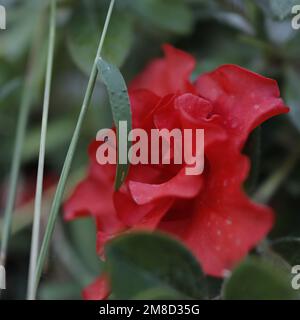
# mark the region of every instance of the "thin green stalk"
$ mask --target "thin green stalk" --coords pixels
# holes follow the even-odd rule
[[[37,69],[36,61],[41,51],[40,46],[43,28],[37,28],[37,33],[35,36],[30,54],[28,67],[27,70],[27,74],[24,81],[24,87],[22,92],[19,115],[18,116],[16,134],[11,168],[9,180],[9,187],[6,205],[4,212],[4,218],[1,242],[0,261],[0,265],[5,266],[8,246],[12,223],[12,213],[14,208],[17,189],[17,184],[20,170],[22,155],[22,148],[24,143],[24,139],[31,106],[35,97],[35,85]]]
[[[39,156],[35,199],[34,212],[34,220],[33,224],[31,248],[30,259],[29,272],[28,285],[27,298],[32,301],[34,294],[34,278],[36,270],[37,259],[39,247],[39,240],[40,226],[42,203],[43,183],[46,139],[48,118],[51,86],[53,65],[56,30],[56,0],[51,0],[49,38],[49,42],[47,64],[45,87],[44,95],[43,110],[41,132]]]
[[[260,187],[254,195],[254,200],[261,203],[268,203],[272,197],[276,192],[285,180],[289,175],[299,160],[300,154],[300,144],[288,157],[280,168],[273,173]]]
[[[79,116],[71,142],[68,151],[61,174],[56,191],[52,205],[49,217],[38,260],[36,273],[35,277],[34,292],[35,297],[39,281],[41,276],[44,263],[48,251],[51,238],[54,230],[55,222],[57,218],[65,187],[78,141],[81,130],[82,125],[89,105],[91,100],[92,95],[95,85],[98,73],[97,68],[97,61],[101,54],[108,27],[110,20],[115,0],[111,0],[105,23],[104,27],[97,52],[90,76],[84,99]]]

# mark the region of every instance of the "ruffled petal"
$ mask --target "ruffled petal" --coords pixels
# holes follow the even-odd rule
[[[181,128],[183,133],[185,129],[204,129],[205,141],[205,147],[215,142],[227,140],[228,136],[222,120],[221,116],[217,115],[212,115],[213,105],[209,101],[195,95],[188,93],[175,97],[175,99],[155,112],[154,117],[154,123],[156,128],[160,130],[164,128],[171,130],[175,128]]]
[[[143,224],[147,226],[145,227],[151,228],[155,227],[161,218],[157,217],[162,217],[166,213],[173,201],[172,198],[165,199],[160,201],[155,201],[141,205],[138,205],[133,199],[126,185],[126,190],[124,186],[123,189],[118,192],[114,193],[114,202],[119,218],[122,223],[128,227],[132,227],[138,224]],[[153,220],[152,218],[154,214],[156,218]],[[148,219],[153,221],[147,222]]]
[[[214,276],[223,276],[225,271],[229,270],[249,252],[259,241],[263,239],[270,230],[273,224],[274,219],[272,210],[264,206],[253,203],[244,193],[242,189],[242,183],[247,175],[249,170],[249,160],[234,150],[234,146],[222,150],[222,148],[213,148],[209,153],[210,160],[209,164],[210,168],[207,177],[207,184],[204,189],[204,191],[198,199],[193,216],[183,238],[186,243],[199,259],[205,272]],[[226,155],[222,160],[222,153]]]
[[[197,93],[206,99],[212,102],[214,106],[213,113],[221,116],[231,138],[239,148],[242,148],[252,130],[259,125],[271,117],[288,112],[289,109],[283,104],[276,81],[262,76],[235,65],[225,65],[212,72],[200,76],[196,82]]]
[[[203,120],[203,118],[207,118],[213,108],[213,106],[210,101],[189,93],[180,96],[176,99],[175,104],[175,110],[177,110],[181,112],[186,118],[190,118],[191,121],[195,121],[196,122],[200,120]]]
[[[130,99],[132,115],[132,124],[133,128],[140,128],[143,123],[143,127],[147,127],[146,123],[145,123],[147,119],[150,120],[149,118],[149,114],[153,111],[161,99],[149,90],[144,90],[140,89],[142,90],[132,90],[130,93]],[[152,122],[150,122],[147,126],[151,126]]]
[[[246,197],[241,193],[237,192],[231,195],[236,198],[221,201],[219,206],[199,206],[197,215],[190,227],[187,235],[185,241],[192,251],[198,257],[203,268],[206,273],[215,276],[224,276],[228,270],[231,270],[258,242],[262,240],[272,227],[274,219],[271,209],[254,204]]]
[[[175,48],[170,45],[164,45],[163,48],[165,54],[164,58],[157,59],[151,62],[140,75],[133,80],[130,86],[130,90],[142,89],[146,89],[151,91],[157,95],[162,97],[168,94],[190,92],[194,92],[194,88],[190,82],[189,78],[195,67],[195,60],[192,56],[185,52]]]
[[[184,198],[186,199],[195,197],[199,192],[203,186],[203,178],[199,175],[186,175],[185,168],[182,168],[178,174],[167,182],[160,184],[149,184],[132,181],[129,181],[129,187],[132,197],[136,204],[141,205],[148,204],[152,202],[160,199],[169,197]]]
[[[90,159],[90,166],[88,175],[82,182],[78,184],[72,194],[64,203],[64,217],[66,220],[70,220],[81,217],[91,216],[96,220],[98,229],[105,232],[112,233],[120,230],[123,226],[117,217],[117,215],[113,201],[114,185],[115,165],[108,165],[102,166],[97,163],[95,155],[96,149],[99,144],[98,142],[92,142],[89,148]]]
[[[154,202],[150,204],[144,205],[139,205],[135,204],[133,200],[125,194],[119,192],[114,195],[114,198],[119,218],[123,226],[113,232],[107,232],[97,231],[97,252],[102,258],[104,253],[104,246],[106,242],[113,238],[117,236],[122,232],[128,232],[144,230],[151,231],[155,230],[160,222],[173,204],[174,200],[175,199],[169,198]]]

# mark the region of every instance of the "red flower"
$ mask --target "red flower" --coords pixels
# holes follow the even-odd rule
[[[86,300],[103,300],[109,297],[110,290],[106,276],[102,276],[98,278],[94,282],[83,290],[83,298]]]
[[[253,203],[243,191],[243,184],[249,172],[249,160],[241,153],[244,145],[251,131],[270,117],[288,112],[281,99],[277,84],[274,80],[269,79],[234,65],[225,65],[212,72],[199,76],[195,83],[191,83],[189,79],[195,65],[195,60],[188,54],[165,44],[164,49],[165,57],[153,61],[132,83],[129,89],[133,116],[133,127],[148,130],[152,128],[189,128],[193,129],[200,128],[205,130],[205,169],[203,174],[198,176],[185,175],[185,165],[132,165],[126,182],[118,192],[114,192],[113,187],[115,169],[113,165],[100,166],[96,161],[95,153],[98,143],[94,142],[90,148],[90,167],[87,177],[81,182],[65,205],[65,219],[72,219],[85,215],[92,215],[96,220],[98,232],[98,253],[102,254],[103,245],[107,240],[125,230],[145,229],[152,230],[156,229],[167,232],[180,239],[188,246],[199,260],[205,272],[215,276],[222,276],[226,270],[230,269],[269,232],[273,224],[273,214],[270,208]]]

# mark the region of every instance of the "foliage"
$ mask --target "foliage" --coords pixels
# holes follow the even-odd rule
[[[298,256],[299,244],[295,238],[300,236],[300,168],[299,157],[295,158],[295,150],[300,148],[300,95],[299,91],[300,75],[300,32],[291,28],[291,8],[297,1],[257,0],[126,0],[117,2],[103,50],[103,58],[121,69],[127,84],[148,60],[159,55],[161,43],[168,42],[191,53],[198,58],[197,73],[211,70],[223,63],[234,63],[277,79],[282,93],[291,109],[289,116],[276,119],[262,127],[259,141],[249,141],[246,152],[255,163],[255,172],[251,172],[247,189],[253,194],[262,189],[268,196],[264,197],[277,213],[277,222],[270,235],[269,247],[290,265],[300,263]],[[39,296],[50,298],[80,298],[80,289],[105,269],[110,275],[113,286],[113,296],[128,298],[213,298],[221,296],[220,286],[223,281],[222,299],[246,298],[300,298],[289,286],[290,278],[269,256],[262,253],[265,247],[252,251],[255,257],[245,258],[226,281],[204,277],[200,267],[188,251],[175,241],[162,235],[137,234],[116,239],[107,246],[107,265],[103,264],[97,257],[95,249],[95,230],[86,218],[74,223],[66,224],[54,235],[53,243],[59,240],[66,244],[60,248],[53,245],[47,267],[47,277],[43,278]],[[91,70],[109,1],[105,0],[59,0],[58,5],[58,24],[53,82],[46,149],[46,176],[59,176],[82,100],[87,77]],[[7,189],[7,173],[11,161],[12,145],[27,66],[28,55],[31,49],[33,31],[39,29],[43,35],[40,47],[46,47],[47,31],[46,18],[48,1],[32,0],[6,0],[8,14],[8,29],[0,32],[0,116],[1,154],[0,158],[1,190],[1,210],[5,204],[5,193]],[[17,207],[14,213],[14,223],[8,259],[8,289],[4,298],[25,298],[28,258],[33,207],[33,197],[24,204]],[[32,107],[24,143],[22,168],[18,186],[19,197],[28,189],[37,166],[45,55],[42,48],[35,62],[35,82],[32,88]],[[81,175],[87,162],[86,148],[101,127],[112,127],[112,115],[104,85],[99,81],[95,89],[91,105],[84,123],[67,188],[67,194]],[[46,212],[53,197],[53,187],[44,192],[43,208]],[[72,256],[86,272],[74,276],[77,270],[72,263],[66,263],[64,256]],[[293,157],[293,165],[287,170],[283,163],[288,160]],[[72,250],[72,255],[65,255],[63,250]],[[132,279],[136,280],[136,286],[130,286]],[[162,248],[170,254],[163,255]],[[0,219],[0,233],[3,224]]]

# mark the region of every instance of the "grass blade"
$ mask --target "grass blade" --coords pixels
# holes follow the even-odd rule
[[[17,126],[11,169],[10,168],[9,186],[7,200],[4,212],[4,218],[1,242],[0,261],[1,266],[5,266],[6,259],[9,239],[12,223],[12,213],[14,208],[19,174],[21,165],[23,144],[24,144],[24,139],[31,106],[35,98],[36,98],[35,93],[36,86],[39,81],[39,64],[37,62],[38,58],[41,54],[41,45],[43,33],[43,28],[39,25],[33,41],[32,48],[30,54],[27,72],[27,76],[25,78],[24,86],[21,99],[20,110],[17,122]]]
[[[45,159],[45,151],[47,127],[48,119],[50,95],[51,88],[52,76],[56,30],[56,0],[52,0],[51,3],[49,36],[49,42],[47,64],[46,78],[44,95],[43,110],[41,132],[40,146],[38,167],[36,188],[34,212],[34,216],[32,236],[30,259],[27,299],[32,300],[34,297],[34,278],[36,270],[37,259],[39,247],[39,238],[41,213],[43,186],[44,165]]]
[[[254,200],[261,203],[267,204],[275,194],[279,188],[286,179],[291,173],[294,168],[298,162],[300,157],[300,145],[294,149],[284,162],[281,167],[277,170],[261,185],[253,196]]]
[[[68,151],[64,164],[53,201],[49,217],[38,260],[35,278],[34,287],[34,295],[35,297],[37,288],[42,272],[43,267],[47,253],[49,248],[50,242],[54,229],[55,224],[61,203],[66,183],[70,170],[72,162],[78,141],[81,130],[82,125],[89,105],[91,100],[92,95],[95,85],[98,73],[97,67],[96,63],[101,54],[106,34],[111,16],[115,1],[111,0],[104,27],[95,59],[90,76],[84,99],[79,116],[74,132]]]

